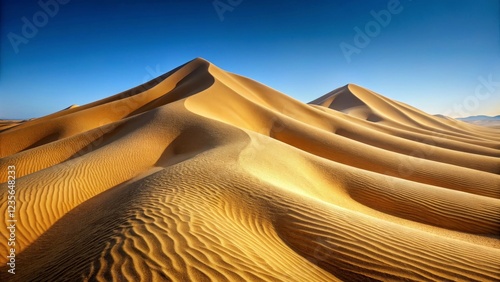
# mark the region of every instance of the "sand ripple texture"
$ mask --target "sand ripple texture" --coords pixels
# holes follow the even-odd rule
[[[339,88],[308,104],[304,104],[253,80],[227,72],[202,59],[198,58],[138,87],[86,105],[74,106],[47,116],[27,121],[4,121],[0,126],[0,214],[7,215],[7,166],[16,166],[16,275],[7,273],[8,237],[6,215],[0,222],[0,281],[500,281],[500,129],[475,126],[449,118],[433,116],[359,86],[350,84]]]

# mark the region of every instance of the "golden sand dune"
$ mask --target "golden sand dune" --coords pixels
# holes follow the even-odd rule
[[[0,132],[16,126],[19,125],[23,122],[25,121],[21,120],[1,120],[0,118]]]
[[[358,281],[500,281],[500,131],[433,116],[355,85],[344,86],[306,105],[247,78],[226,72],[202,59],[196,59],[148,83],[91,104],[74,107],[9,128],[0,126],[0,212],[7,215],[8,190],[7,177],[8,166],[16,166],[16,255],[15,276],[7,272],[8,232],[0,234],[0,281],[27,281]],[[0,222],[0,230],[8,230],[6,218]]]

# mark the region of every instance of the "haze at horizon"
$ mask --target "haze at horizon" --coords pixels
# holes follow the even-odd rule
[[[105,2],[74,0],[59,1],[51,0],[27,3],[2,2],[0,74],[0,118],[31,118],[46,115],[74,104],[84,104],[113,95],[152,79],[196,57],[202,57],[228,71],[243,75],[272,87],[303,102],[308,102],[348,83],[354,83],[433,114],[447,114],[455,117],[480,114],[497,115],[500,102],[500,1],[393,1],[323,1],[270,3],[262,1],[194,1],[175,3],[154,0],[142,1],[109,1]],[[32,23],[36,30],[30,39],[22,34],[27,21]],[[38,26],[33,23],[44,19],[41,13],[48,15],[46,23]]]

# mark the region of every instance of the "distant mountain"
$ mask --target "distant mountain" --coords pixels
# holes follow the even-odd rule
[[[0,281],[57,281],[100,280],[203,281],[379,281],[422,280],[500,281],[498,238],[500,227],[500,129],[482,127],[448,118],[439,118],[360,86],[348,84],[306,104],[248,78],[225,71],[205,60],[197,58],[142,85],[97,101],[49,114],[3,130],[0,120],[0,234]],[[9,272],[16,265],[15,279]]]
[[[463,121],[465,122],[483,126],[494,127],[499,127],[500,125],[500,115],[495,116],[477,115],[478,116],[473,116],[462,118],[457,118],[457,120]]]
[[[468,122],[475,121],[500,121],[500,115],[495,116],[477,115],[475,116],[471,116],[463,118],[456,118],[459,120]]]

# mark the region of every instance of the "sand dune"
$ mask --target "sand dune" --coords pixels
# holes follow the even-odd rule
[[[356,85],[346,85],[308,104],[302,103],[250,79],[227,72],[202,59],[198,58],[138,87],[90,104],[74,107],[15,125],[0,124],[0,171],[4,172],[14,164],[16,168],[16,275],[9,274],[6,255],[1,256],[0,281],[333,281],[499,281],[500,275],[500,131],[429,114]],[[0,173],[0,211],[6,215],[8,190],[6,173]],[[0,234],[0,253],[8,254],[8,233]],[[2,220],[0,229],[7,230],[7,220]]]
[[[21,120],[0,120],[0,132],[8,129],[19,125],[23,123],[25,121]]]

